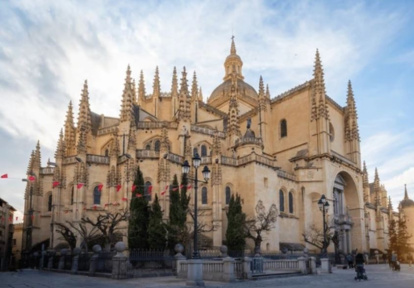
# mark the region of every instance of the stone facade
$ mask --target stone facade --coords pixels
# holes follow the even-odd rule
[[[0,197],[0,271],[8,269],[12,258],[12,249],[13,231],[14,233],[13,225],[13,221],[14,213],[15,209],[4,200]]]
[[[52,247],[59,243],[57,232],[50,234],[50,223],[79,220],[83,216],[95,217],[103,209],[125,209],[129,202],[134,171],[139,164],[147,184],[152,186],[152,197],[157,193],[166,219],[169,211],[169,195],[160,193],[172,182],[174,174],[181,175],[181,166],[184,160],[190,161],[195,150],[201,155],[202,166],[207,165],[212,172],[211,180],[199,188],[199,208],[203,213],[199,220],[217,228],[206,234],[214,246],[220,246],[225,237],[227,222],[225,211],[231,194],[237,193],[241,195],[244,213],[254,216],[257,203],[261,200],[267,210],[273,203],[277,206],[279,215],[274,229],[263,236],[262,250],[279,251],[281,243],[302,244],[312,250],[315,248],[305,243],[302,236],[312,224],[322,227],[322,215],[316,203],[324,193],[330,203],[327,220],[332,231],[337,230],[340,240],[340,249],[345,253],[357,248],[361,251],[367,251],[371,248],[385,249],[387,244],[384,238],[384,222],[379,218],[388,215],[387,198],[371,203],[367,171],[361,167],[360,142],[355,101],[351,83],[348,83],[347,102],[343,108],[326,95],[323,70],[318,50],[316,54],[313,76],[308,81],[274,98],[260,76],[257,90],[245,82],[242,71],[243,63],[232,38],[230,53],[224,61],[225,71],[223,81],[204,102],[201,89],[198,85],[196,73],[189,81],[185,67],[180,75],[173,69],[171,91],[162,93],[157,66],[151,91],[145,87],[143,72],[135,82],[128,66],[121,102],[120,118],[109,117],[92,112],[89,106],[88,84],[86,80],[82,90],[76,127],[71,102],[68,108],[66,120],[57,144],[55,161],[42,168],[39,143],[29,160],[28,175],[33,175],[34,180],[27,182],[24,230],[32,226],[32,245],[50,238]],[[23,251],[29,243],[23,239]],[[333,252],[334,248],[332,244],[327,251]],[[384,188],[375,186],[376,191]]]

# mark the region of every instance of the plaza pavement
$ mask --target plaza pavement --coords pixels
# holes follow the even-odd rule
[[[208,281],[204,282],[206,287],[224,287],[231,288],[235,287],[239,288],[252,287],[275,287],[298,288],[310,287],[311,288],[331,287],[340,288],[350,287],[400,288],[410,288],[414,287],[414,267],[408,267],[408,265],[402,265],[400,272],[391,271],[387,265],[383,264],[379,265],[371,265],[365,266],[369,281],[354,281],[355,272],[352,270],[345,270],[333,268],[333,273],[329,274],[324,274],[288,277],[284,278],[273,278],[226,283]],[[102,288],[135,287],[158,288],[171,287],[175,288],[182,287],[187,287],[184,280],[173,277],[140,278],[121,280],[114,280],[106,278],[91,277],[85,276],[34,270],[24,270],[20,272],[6,272],[0,273],[0,288],[41,288],[55,287],[60,288]]]

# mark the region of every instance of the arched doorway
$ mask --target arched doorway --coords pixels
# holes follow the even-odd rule
[[[358,238],[358,235],[363,235],[359,229],[361,228],[358,220],[360,219],[361,208],[359,204],[359,194],[354,181],[350,175],[346,172],[338,173],[333,184],[333,215],[331,224],[334,229],[335,237],[335,251],[336,255],[342,253],[346,255],[356,248],[361,246],[361,239]]]

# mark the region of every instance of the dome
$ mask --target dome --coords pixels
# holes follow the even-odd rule
[[[230,78],[221,84],[216,88],[213,91],[210,97],[209,98],[208,102],[214,101],[216,99],[220,98],[227,93],[231,91],[232,82]],[[258,98],[258,94],[254,88],[250,85],[246,83],[242,80],[241,79],[237,79],[237,85],[239,90],[241,94],[247,96],[256,100]]]
[[[414,201],[408,198],[409,199],[405,199],[400,202],[400,206],[403,208],[411,207],[414,206]]]

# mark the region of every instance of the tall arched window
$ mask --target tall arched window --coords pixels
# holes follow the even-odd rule
[[[158,140],[156,140],[154,146],[154,150],[156,151],[160,151],[160,141]]]
[[[72,185],[70,200],[70,205],[73,205],[74,203],[74,188]]]
[[[201,156],[203,157],[207,156],[207,149],[206,145],[202,145],[201,148]]]
[[[93,193],[93,204],[101,205],[100,204],[101,200],[101,192],[99,190],[99,186],[95,186]]]
[[[289,213],[293,214],[294,210],[293,200],[293,196],[292,192],[289,192]]]
[[[282,119],[280,122],[280,136],[281,138],[286,137],[287,137],[287,123],[286,119]]]
[[[207,187],[203,187],[202,190],[202,204],[204,205],[208,204],[207,191]]]
[[[46,211],[52,211],[52,195],[51,193],[48,197],[48,204],[47,208],[48,210]]]
[[[228,205],[229,205],[230,200],[231,196],[231,188],[228,186],[226,186],[225,191],[225,204]]]
[[[149,181],[148,180],[145,184],[145,189],[144,194],[147,200],[150,201],[151,201],[152,197],[152,183]]]
[[[279,196],[280,208],[280,212],[284,212],[284,194],[283,190],[279,190]]]

